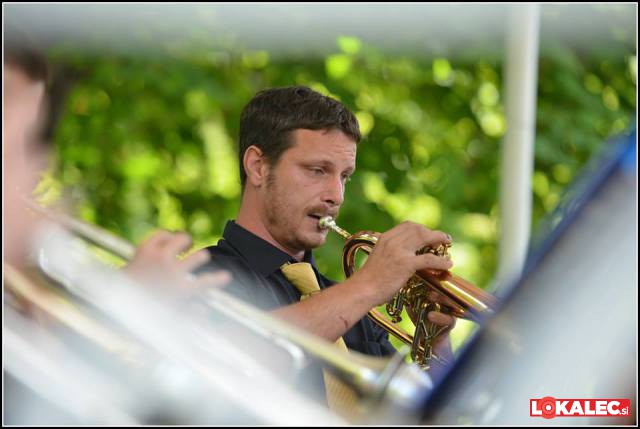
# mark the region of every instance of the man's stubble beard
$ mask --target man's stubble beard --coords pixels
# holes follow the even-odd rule
[[[289,223],[291,223],[287,216],[290,211],[288,206],[282,199],[279,187],[272,172],[269,172],[266,183],[265,214],[268,227],[272,236],[283,245],[287,246],[291,237],[294,226]],[[282,233],[286,235],[285,237],[277,237],[278,233]]]
[[[280,244],[292,250],[310,250],[320,245],[315,243],[310,243],[303,239],[299,239],[296,234],[301,225],[295,223],[290,217],[292,212],[291,207],[282,198],[286,194],[279,186],[273,174],[270,172],[267,179],[266,186],[265,213],[267,224],[271,234]],[[277,237],[279,232],[285,235],[282,237]]]
[[[265,205],[265,214],[268,226],[272,229],[277,229],[283,219],[283,214],[286,213],[286,206],[280,202],[280,198],[277,191],[275,181],[271,173],[270,173],[267,179]]]

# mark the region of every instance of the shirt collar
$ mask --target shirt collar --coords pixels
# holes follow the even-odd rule
[[[240,226],[231,219],[226,225],[223,234],[223,238],[244,257],[247,261],[257,272],[266,277],[272,274],[287,262],[298,262],[288,254]],[[306,250],[302,261],[310,263],[315,269],[315,262],[311,250]]]

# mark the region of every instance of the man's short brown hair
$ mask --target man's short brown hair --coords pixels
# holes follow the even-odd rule
[[[259,147],[272,166],[275,166],[280,157],[293,143],[291,139],[291,132],[297,129],[324,130],[339,130],[358,143],[361,138],[358,122],[354,114],[340,102],[334,99],[323,95],[305,86],[290,86],[263,90],[257,93],[242,111],[240,121],[239,144],[239,156],[241,183],[244,188],[247,176],[243,164],[244,153],[252,145]]]

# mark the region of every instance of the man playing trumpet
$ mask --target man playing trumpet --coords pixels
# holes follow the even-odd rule
[[[415,254],[420,248],[452,242],[450,236],[415,223],[405,222],[380,235],[378,243],[365,264],[357,273],[342,283],[335,283],[317,271],[311,251],[325,243],[327,230],[319,228],[319,219],[325,216],[336,217],[344,200],[346,183],[355,170],[357,146],[361,137],[356,117],[339,102],[305,87],[298,86],[265,90],[258,93],[243,110],[240,121],[239,158],[243,191],[241,205],[236,220],[228,221],[219,244],[210,248],[215,264],[232,272],[235,281],[227,291],[331,342],[344,340],[348,348],[373,356],[384,356],[395,353],[385,331],[365,317],[372,308],[389,300],[418,269],[447,270],[452,266],[451,260],[431,254]],[[456,321],[452,316],[434,311],[428,315],[429,321],[446,328],[436,342],[436,354],[450,356],[448,333]],[[305,282],[317,284],[314,291],[299,285]],[[306,268],[291,270],[298,262],[307,262]]]

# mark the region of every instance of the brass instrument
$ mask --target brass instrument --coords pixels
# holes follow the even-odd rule
[[[421,405],[432,385],[431,379],[412,365],[403,364],[404,356],[401,352],[391,358],[375,358],[351,351],[347,354],[336,348],[333,344],[259,310],[218,289],[208,289],[204,295],[207,305],[263,337],[286,349],[290,347],[302,349],[305,353],[320,361],[323,365],[355,390],[370,414],[370,418],[376,417],[396,422],[411,422],[415,412]],[[131,259],[136,250],[132,244],[96,226],[88,224],[63,214],[32,205],[32,209],[84,239],[126,260]]]
[[[462,278],[448,271],[420,270],[396,293],[386,305],[387,313],[393,318],[389,320],[381,312],[374,308],[368,313],[373,321],[411,347],[411,358],[421,367],[427,371],[430,367],[430,360],[434,359],[444,364],[448,362],[433,353],[433,341],[444,329],[428,320],[427,316],[430,311],[438,311],[447,313],[456,317],[478,322],[494,312],[498,305],[498,300],[491,294],[479,288]],[[345,274],[348,278],[356,271],[356,255],[359,250],[369,255],[378,241],[377,237],[370,232],[362,231],[352,235],[338,226],[329,215],[320,219],[319,224],[320,228],[332,230],[346,240],[343,250],[342,262]],[[416,327],[413,337],[395,323],[402,320],[401,315],[404,308]],[[441,245],[436,248],[425,247],[417,253],[432,253],[438,256],[449,257],[448,251],[449,245]],[[431,290],[446,298],[452,304],[448,306],[430,300],[428,295]]]

